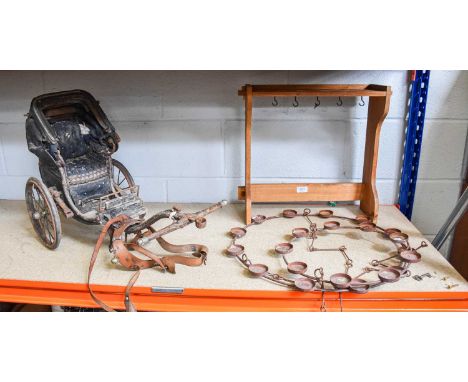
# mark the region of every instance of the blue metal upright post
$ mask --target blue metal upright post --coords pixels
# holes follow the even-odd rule
[[[411,219],[413,208],[416,186],[422,141],[429,83],[430,71],[417,70],[412,77],[410,101],[405,143],[399,197],[399,201],[400,209],[407,218]]]

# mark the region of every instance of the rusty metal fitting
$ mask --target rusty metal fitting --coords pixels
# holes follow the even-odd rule
[[[143,246],[149,243],[149,241],[150,241],[148,237],[141,237],[141,238],[137,240],[137,242],[139,246]]]
[[[330,281],[333,286],[338,289],[344,289],[348,288],[350,283],[352,279],[348,274],[344,273],[335,273],[337,274],[333,274],[330,278]]]
[[[266,265],[262,264],[252,264],[248,266],[248,269],[252,276],[257,277],[257,278],[262,277],[267,271],[268,273],[268,268]]]
[[[408,239],[408,235],[404,233],[400,232],[394,232],[389,234],[389,238],[394,242],[399,243],[406,243],[406,242]]]
[[[340,227],[340,223],[336,221],[329,221],[324,223],[324,229],[330,230],[334,230],[339,228]]]
[[[397,270],[393,268],[389,267],[383,269],[378,272],[378,276],[381,281],[384,282],[395,282],[399,280],[401,275],[401,273]]]
[[[309,291],[313,289],[315,285],[315,283],[313,280],[303,277],[305,278],[300,278],[295,280],[294,283],[295,287],[300,290],[303,291]]]
[[[297,211],[292,209],[287,209],[282,212],[282,216],[286,218],[293,218],[297,216]]]
[[[195,224],[198,229],[202,229],[206,227],[207,222],[206,218],[199,218],[195,220]]]
[[[230,235],[231,233],[232,237],[237,239],[241,238],[246,235],[247,232],[246,229],[245,229],[241,227],[235,227],[230,230]]]
[[[370,222],[370,220],[368,216],[364,215],[360,214],[362,215],[357,215],[354,219],[357,223]]]
[[[266,216],[262,215],[257,215],[252,218],[252,223],[256,224],[260,224],[264,222],[266,220]]]
[[[368,222],[363,222],[358,225],[360,229],[361,230],[365,232],[375,232],[376,230],[376,226],[374,223]]]
[[[370,286],[367,282],[366,280],[358,278],[354,279],[353,278],[349,284],[348,288],[355,293],[363,294],[368,292]]]
[[[318,217],[323,218],[328,218],[332,216],[333,216],[333,211],[331,210],[320,210],[317,215]]]
[[[309,232],[310,231],[306,228],[294,228],[292,231],[292,236],[296,238],[300,238],[308,236]]]
[[[238,256],[240,256],[244,254],[244,250],[245,250],[244,246],[237,244],[232,244],[232,245],[228,247],[226,251],[228,255],[229,256],[233,257]]]
[[[293,249],[293,245],[290,243],[281,243],[275,246],[275,252],[282,255],[290,253]]]
[[[303,262],[297,261],[296,261],[288,264],[287,269],[289,273],[296,274],[304,274],[307,270],[307,264]]]
[[[400,230],[396,228],[387,228],[389,229],[385,229],[384,232],[388,235],[395,233],[401,233],[401,230]]]
[[[404,262],[411,263],[417,263],[421,260],[421,256],[416,250],[412,249],[408,250],[405,250],[400,252],[399,255],[402,259]]]

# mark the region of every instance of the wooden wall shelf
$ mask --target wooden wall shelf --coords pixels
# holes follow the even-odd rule
[[[359,200],[361,210],[369,216],[375,222],[378,216],[378,207],[379,203],[376,186],[376,176],[380,131],[389,109],[391,94],[391,87],[380,85],[348,84],[341,85],[335,84],[328,85],[245,85],[238,91],[238,95],[243,96],[245,107],[245,186],[238,187],[238,198],[245,201],[245,220],[248,225],[251,221],[251,207],[253,202],[296,202],[329,201],[352,201]],[[366,139],[362,183],[348,183],[262,184],[251,184],[251,139],[253,104],[253,97],[290,97],[292,96],[345,97],[369,97]]]

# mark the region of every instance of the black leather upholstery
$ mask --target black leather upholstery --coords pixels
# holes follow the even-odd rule
[[[89,134],[83,134],[82,129],[86,131],[86,126],[77,120],[73,119],[74,120],[63,120],[55,122],[51,125],[55,133],[59,143],[59,148],[62,156],[65,160],[79,157],[85,155],[90,151],[89,142]]]
[[[76,158],[70,159],[65,160],[67,174],[70,179],[71,183],[77,183],[72,180],[78,177],[83,177],[84,180],[86,175],[92,178],[101,177],[109,173],[108,164],[108,159],[105,157],[96,153],[87,153],[87,154]]]
[[[95,151],[96,143],[91,135],[92,128],[80,118],[72,117],[72,118],[57,121],[51,124],[58,139],[60,152],[65,162],[65,168],[70,188],[70,193],[76,205],[80,208],[87,200],[99,198],[112,192],[112,187],[110,179],[109,157]]]

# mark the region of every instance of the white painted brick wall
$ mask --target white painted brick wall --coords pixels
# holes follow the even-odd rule
[[[24,183],[30,175],[38,176],[37,159],[26,149],[24,121],[32,97],[45,92],[79,88],[88,90],[97,98],[122,137],[122,143],[116,157],[128,167],[141,188],[142,197],[147,201],[172,202],[209,202],[224,198],[235,200],[237,186],[243,184],[243,99],[237,95],[238,88],[246,83],[373,83],[391,85],[393,90],[390,110],[382,130],[377,183],[382,204],[391,204],[397,202],[407,97],[407,72],[403,71],[182,71],[156,72],[134,71],[37,72],[0,72],[0,198],[24,199]],[[299,97],[299,108],[292,107],[292,99],[279,99],[279,107],[272,107],[270,99],[256,99],[254,105],[253,154],[253,177],[256,182],[328,181],[359,180],[362,171],[367,107],[358,106],[359,99],[345,98],[343,107],[336,106],[337,99],[321,99],[321,106],[314,110],[315,99]],[[413,221],[426,235],[434,235],[455,203],[460,185],[462,163],[468,126],[468,71],[432,71],[427,112]]]

